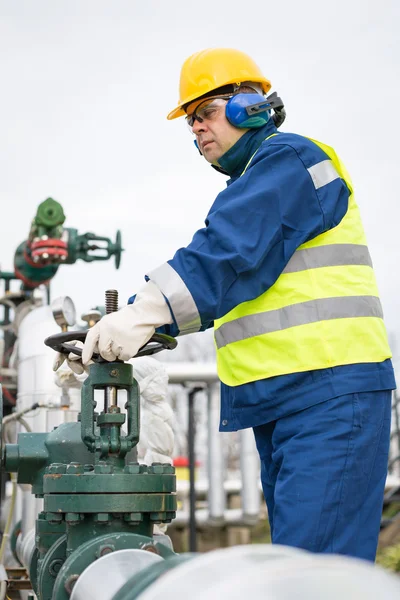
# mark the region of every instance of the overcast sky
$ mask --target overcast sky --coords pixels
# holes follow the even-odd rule
[[[225,177],[213,171],[197,152],[183,119],[167,122],[166,115],[177,103],[180,66],[191,53],[209,47],[221,46],[239,48],[252,56],[284,100],[288,116],[282,130],[304,134],[333,146],[352,175],[372,255],[389,330],[397,336],[400,353],[400,320],[398,316],[400,277],[399,195],[398,191],[400,116],[400,0],[335,0],[286,0],[280,4],[257,0],[172,3],[160,0],[0,0],[0,175],[0,261],[2,270],[11,270],[16,246],[26,237],[37,205],[49,195],[61,202],[67,215],[66,226],[113,237],[120,228],[125,249],[120,270],[114,270],[114,263],[79,264],[62,267],[53,282],[53,295],[70,294],[80,312],[103,301],[103,289],[117,287],[123,300],[141,287],[144,273],[169,259],[177,248],[187,244],[201,225],[216,195],[225,185]]]

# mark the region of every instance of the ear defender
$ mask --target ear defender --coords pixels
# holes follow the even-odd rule
[[[234,126],[240,128],[258,128],[264,126],[270,118],[272,106],[268,99],[257,93],[239,93],[230,98],[226,105],[226,119]]]

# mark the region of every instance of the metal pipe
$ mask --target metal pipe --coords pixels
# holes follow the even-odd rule
[[[208,458],[207,462],[209,485],[208,495],[209,517],[212,521],[219,522],[224,519],[224,515],[226,504],[226,500],[224,488],[224,477],[225,471],[222,444],[222,436],[219,432],[219,405],[220,387],[218,383],[209,384],[208,391]]]
[[[196,394],[195,388],[188,393],[188,447],[189,469],[189,552],[197,552],[196,525],[196,519],[195,512],[196,504],[195,481],[195,430],[194,407],[194,398]]]
[[[248,525],[248,520],[243,519],[242,508],[236,509],[226,509],[218,521],[213,520],[208,509],[197,509],[195,512],[196,524],[197,526],[206,525],[212,525],[217,528],[227,525],[225,524],[240,526],[244,526]],[[186,525],[189,521],[190,515],[189,511],[181,510],[177,512],[176,518],[173,521],[173,527]]]
[[[16,553],[21,564],[29,571],[31,565],[32,557],[34,553],[36,548],[35,533],[35,528],[32,528],[23,539],[21,534],[18,536],[16,544]]]
[[[261,504],[261,494],[259,489],[260,473],[260,463],[252,429],[246,429],[239,432],[240,442],[240,465],[242,485],[241,490],[241,498],[243,519],[253,523],[259,519]]]
[[[184,362],[174,363],[163,363],[168,375],[170,384],[190,382],[194,382],[215,383],[219,381],[216,365],[215,363],[202,363]]]
[[[197,552],[196,510],[195,469],[196,471],[195,444],[195,437],[196,429],[195,424],[194,401],[195,396],[199,391],[203,391],[203,387],[195,387],[189,391],[188,398],[188,448],[189,470],[189,552]]]

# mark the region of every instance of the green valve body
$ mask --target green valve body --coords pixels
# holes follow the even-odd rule
[[[62,226],[66,218],[62,207],[60,203],[51,198],[48,198],[40,204],[37,210],[36,216],[33,218],[29,239],[31,240],[36,237],[41,237],[45,235],[52,238],[60,238],[63,230]]]
[[[28,238],[18,246],[14,256],[14,272],[11,277],[22,280],[24,291],[30,291],[42,284],[48,284],[55,275],[61,264],[74,264],[78,259],[87,262],[107,260],[114,256],[116,269],[120,266],[122,250],[121,233],[117,231],[115,243],[108,237],[100,236],[90,232],[79,234],[77,229],[63,227],[66,219],[62,205],[52,198],[48,198],[38,206],[36,214],[32,220]],[[5,273],[0,276],[5,278],[10,274]]]
[[[36,521],[36,545],[29,567],[32,586],[39,600],[67,600],[78,577],[92,562],[106,553],[124,549],[149,549],[165,558],[175,555],[169,547],[152,539],[154,523],[169,523],[176,515],[176,481],[172,465],[158,463],[148,466],[129,460],[129,454],[139,441],[139,396],[138,383],[132,378],[132,365],[118,362],[110,363],[94,363],[82,389],[81,422],[62,424],[50,433],[21,433],[16,444],[7,444],[4,453],[4,466],[7,471],[18,473],[18,483],[31,483],[33,493],[44,499],[44,509]],[[117,399],[123,389],[126,396],[126,415],[120,412]],[[104,395],[104,408],[100,414],[96,413],[95,393]],[[126,435],[120,430],[126,424]]]

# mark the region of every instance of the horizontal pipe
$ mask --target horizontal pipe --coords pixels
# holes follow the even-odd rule
[[[225,509],[220,518],[216,519],[212,518],[212,517],[207,509],[196,509],[196,521],[197,525],[207,526],[206,525],[219,527],[227,525],[231,525],[240,526],[240,525],[247,526],[255,524],[259,519],[259,517],[254,517],[243,515],[242,508],[237,509]],[[187,525],[189,522],[189,511],[178,511],[176,517],[173,521],[170,527]]]
[[[170,384],[189,382],[195,382],[214,383],[219,381],[216,364],[212,362],[210,363],[178,362],[176,363],[163,363],[168,375]]]
[[[228,479],[223,482],[222,486],[224,491],[226,495],[230,495],[239,494],[242,488],[242,482],[240,478],[236,479]],[[207,495],[209,488],[209,484],[207,479],[197,479],[196,482],[196,495],[203,498]],[[177,495],[178,497],[182,496],[183,497],[188,495],[189,491],[189,481],[177,479]],[[262,487],[260,479],[258,477],[257,486],[261,494],[262,492]]]

